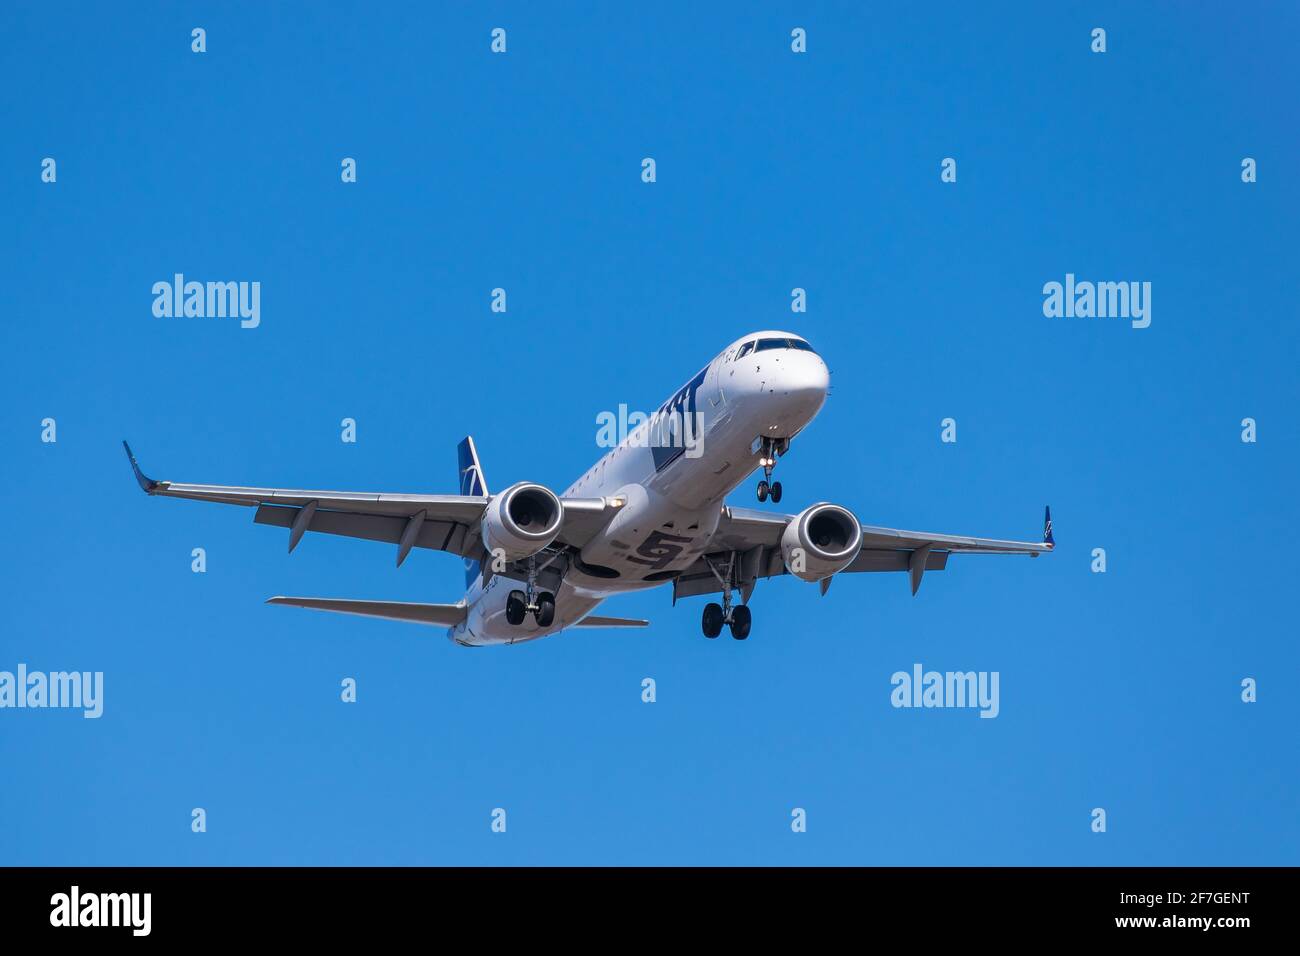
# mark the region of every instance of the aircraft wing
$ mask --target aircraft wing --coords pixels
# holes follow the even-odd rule
[[[146,494],[253,507],[255,523],[289,528],[289,551],[294,550],[306,530],[398,544],[397,565],[401,564],[413,546],[477,558],[482,548],[478,526],[490,496],[397,494],[192,484],[153,480],[145,476],[126,442],[122,442],[137,481]],[[561,498],[564,514],[558,540],[581,548],[613,514],[614,505],[604,498]]]
[[[757,579],[787,574],[780,551],[780,540],[788,522],[797,516],[751,509],[724,507],[717,531],[709,543],[709,551],[675,581],[674,598],[722,591],[716,571],[724,572],[732,554],[737,558],[736,578],[746,601]],[[949,554],[1047,554],[1054,548],[1049,507],[1045,512],[1044,539],[1040,542],[1011,541],[860,525],[862,540],[859,554],[841,573],[908,571],[914,595],[926,570],[945,570]],[[821,581],[822,594],[828,589],[831,578]]]

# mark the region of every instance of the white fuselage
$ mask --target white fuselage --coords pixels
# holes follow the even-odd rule
[[[812,420],[825,402],[830,376],[823,360],[792,332],[753,332],[730,345],[564,492],[561,497],[617,497],[625,501],[608,524],[581,549],[580,560],[572,562],[556,595],[556,612],[551,626],[540,628],[530,614],[520,626],[506,622],[506,596],[521,585],[517,577],[494,574],[485,586],[477,579],[466,592],[467,620],[448,631],[449,638],[467,645],[509,644],[554,634],[586,617],[605,599],[616,594],[660,586],[709,551],[725,497],[751,474],[760,461],[760,438],[790,439]],[[745,349],[748,343],[794,338],[804,347]],[[674,417],[680,427],[674,432],[663,425]]]

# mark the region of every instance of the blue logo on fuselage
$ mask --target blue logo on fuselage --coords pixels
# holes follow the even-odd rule
[[[684,454],[688,443],[685,429],[697,428],[697,394],[706,377],[710,366],[706,366],[653,415],[650,423],[651,447],[656,474],[662,471]]]

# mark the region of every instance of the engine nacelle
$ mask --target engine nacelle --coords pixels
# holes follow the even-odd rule
[[[485,548],[491,556],[500,551],[508,561],[519,560],[534,555],[550,544],[557,536],[562,523],[563,507],[559,498],[552,491],[538,484],[522,482],[512,486],[492,499],[484,512],[481,524],[481,537]]]
[[[781,550],[784,563],[790,573],[804,581],[815,582],[841,571],[857,557],[861,544],[861,529],[856,517],[845,508],[827,502],[810,506],[790,521],[781,537]]]

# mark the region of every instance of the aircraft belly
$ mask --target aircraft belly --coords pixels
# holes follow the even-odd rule
[[[607,596],[564,582],[556,594],[556,614],[550,627],[540,628],[530,613],[521,625],[511,625],[505,618],[506,600],[511,590],[523,590],[525,584],[499,575],[493,578],[488,588],[472,608],[465,626],[466,633],[453,633],[452,638],[468,644],[485,645],[517,644],[552,635],[576,623],[591,612]]]

